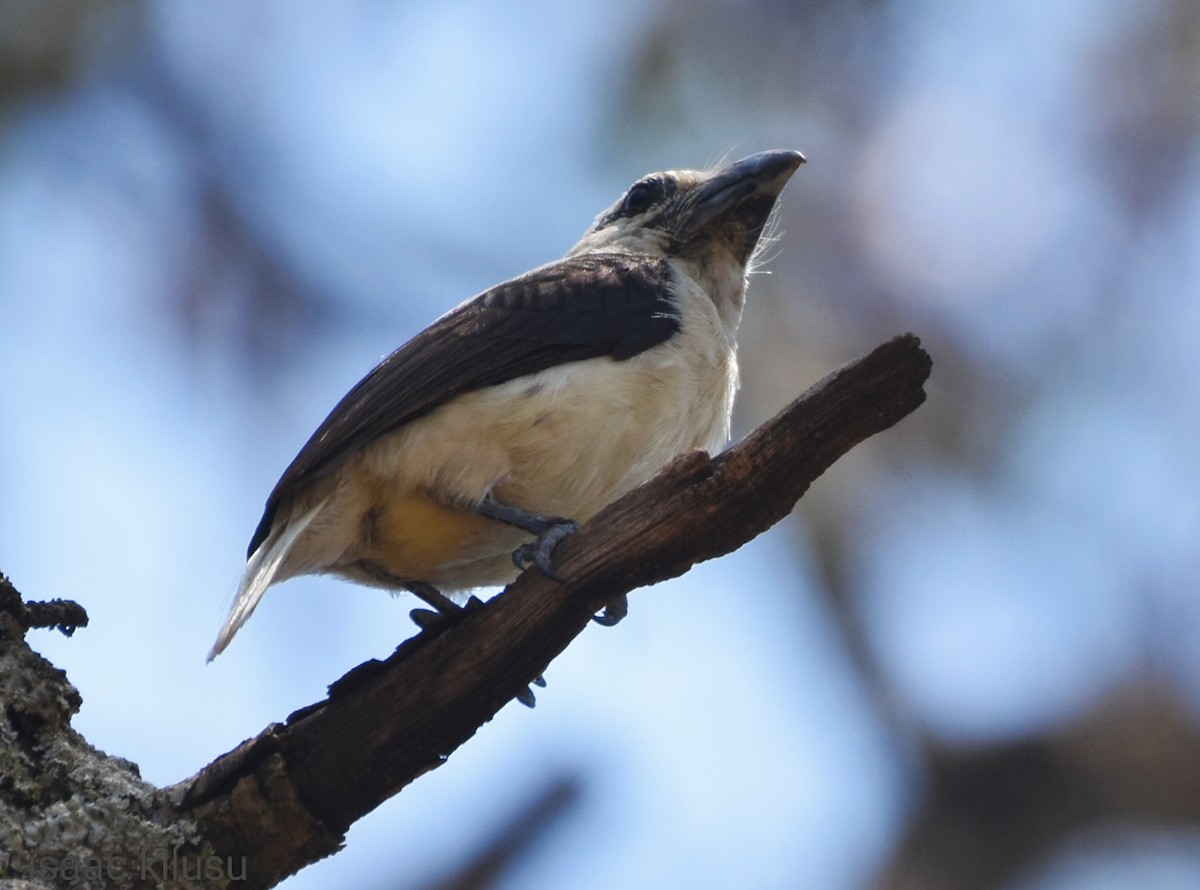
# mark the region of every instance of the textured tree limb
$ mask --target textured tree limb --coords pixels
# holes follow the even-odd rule
[[[922,403],[931,360],[911,334],[891,341],[826,378],[736,446],[714,458],[699,452],[683,455],[648,482],[601,512],[555,550],[554,565],[564,584],[527,571],[504,592],[438,635],[419,634],[382,662],[367,662],[334,684],[327,699],[293,714],[222,757],[185,782],[161,791],[141,781],[134,765],[91,749],[68,726],[79,697],[62,675],[25,647],[21,625],[0,611],[0,662],[11,659],[9,721],[0,725],[0,758],[21,771],[11,803],[0,788],[0,807],[14,826],[13,849],[50,853],[58,866],[71,854],[95,865],[123,864],[121,881],[98,877],[91,887],[266,887],[339,848],[347,827],[423,773],[434,768],[540,674],[607,602],[633,589],[682,574],[696,563],[734,550],[787,515],[812,481],[857,443],[897,422]],[[0,866],[0,878],[40,878],[27,855],[20,868]],[[35,799],[47,781],[68,811],[49,811]],[[45,681],[36,697],[28,696],[22,677],[36,672]],[[84,827],[68,847],[61,829],[77,817]],[[93,828],[98,804],[110,800],[102,830]]]
[[[404,643],[384,662],[369,662],[333,686],[328,699],[292,715],[285,724],[275,724],[171,791],[175,806],[192,814],[220,855],[254,851],[250,886],[265,886],[337,848],[347,827],[422,774],[434,768],[540,674],[608,601],[633,589],[683,574],[695,563],[733,551],[787,515],[813,480],[856,444],[897,422],[921,404],[931,363],[914,336],[898,337],[826,378],[737,445],[715,458],[698,451],[681,456],[652,480],[608,507],[557,548],[553,564],[565,583],[557,583],[536,572],[526,572],[504,592],[437,637],[422,634]]]
[[[57,599],[44,602],[25,602],[16,589],[4,576],[0,574],[0,612],[6,612],[13,616],[19,626],[26,630],[33,628],[57,628],[66,636],[72,636],[76,629],[87,626],[89,620],[86,611],[79,604],[69,600]]]
[[[197,833],[195,823],[166,804],[162,791],[141,779],[135,764],[96,750],[70,726],[82,702],[77,690],[68,683],[64,674],[30,648],[24,638],[30,626],[28,606],[4,576],[0,575],[0,864],[0,888],[7,890],[42,890],[59,887],[92,888],[201,887],[209,884],[170,881],[175,851],[182,852],[192,867],[213,851]],[[82,613],[68,608],[66,613],[73,623]]]

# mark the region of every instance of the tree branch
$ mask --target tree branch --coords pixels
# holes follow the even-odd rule
[[[857,443],[897,422],[922,403],[931,361],[914,336],[906,334],[832,374],[736,446],[713,459],[699,451],[681,456],[650,481],[608,507],[555,549],[554,564],[564,584],[527,571],[505,591],[438,635],[421,634],[403,643],[388,660],[366,662],[332,685],[327,699],[294,713],[176,786],[160,790],[140,780],[135,765],[94,750],[69,727],[80,698],[63,675],[29,649],[22,636],[31,624],[81,625],[87,617],[58,604],[45,615],[32,615],[14,591],[0,599],[0,691],[8,720],[0,720],[0,833],[4,839],[0,876],[62,885],[86,872],[88,887],[266,887],[339,848],[347,827],[423,773],[436,767],[546,668],[605,604],[633,589],[682,574],[695,564],[738,548],[786,515],[815,478]]]
[[[549,665],[607,602],[634,589],[680,575],[696,563],[733,551],[787,515],[810,484],[854,445],[897,422],[921,404],[931,363],[916,337],[905,334],[826,378],[733,448],[713,459],[700,451],[682,455],[650,481],[608,507],[556,548],[554,564],[565,584],[527,571],[511,587],[438,636],[414,636],[383,662],[370,661],[331,686],[329,698],[275,724],[170,791],[175,805],[193,816],[220,856],[253,851],[249,886],[269,886],[309,862],[336,850],[347,827],[419,776],[436,767]]]

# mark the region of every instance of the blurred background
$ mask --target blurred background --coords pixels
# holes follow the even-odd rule
[[[638,175],[776,148],[800,148],[809,159],[786,190],[768,274],[755,275],[741,335],[743,380],[735,433],[742,436],[830,370],[904,330],[917,333],[935,358],[927,405],[835,466],[781,525],[735,554],[631,597],[631,617],[616,629],[591,628],[551,667],[534,712],[512,703],[448,761],[352,828],[345,851],[288,880],[287,889],[477,887],[1009,888],[1013,890],[1200,887],[1200,4],[1186,0],[751,2],[270,2],[2,0],[0,37],[0,568],[29,599],[78,598],[92,623],[70,640],[43,631],[30,638],[83,692],[77,727],[96,746],[136,761],[150,782],[175,783],[411,633],[407,601],[329,579],[298,580],[273,590],[225,656],[203,664],[267,492],[332,404],[385,354],[466,296],[561,254]]]

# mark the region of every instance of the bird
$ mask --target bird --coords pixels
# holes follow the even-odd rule
[[[736,337],[750,275],[770,239],[764,236],[783,188],[805,159],[798,151],[773,149],[704,171],[674,170],[642,176],[591,225],[564,257],[490,288],[451,309],[383,360],[340,400],[284,471],[266,501],[231,608],[207,659],[220,655],[272,585],[307,574],[328,574],[394,592],[411,591],[435,610],[414,610],[411,617],[424,629],[463,610],[452,597],[476,588],[505,585],[531,565],[555,579],[551,556],[555,545],[615,499],[648,479],[675,457],[691,449],[719,450],[727,442],[738,377]],[[627,612],[623,597],[595,617],[602,624],[616,624]]]

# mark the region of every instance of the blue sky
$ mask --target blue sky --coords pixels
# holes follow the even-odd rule
[[[72,85],[11,109],[0,137],[0,394],[0,567],[29,598],[76,597],[93,621],[71,640],[40,633],[33,644],[72,677],[86,700],[76,725],[94,745],[138,762],[149,781],[170,784],[323,692],[326,683],[409,634],[408,602],[329,579],[302,579],[273,590],[225,656],[203,665],[267,491],[335,400],[379,359],[449,307],[497,281],[559,256],[638,174],[772,148],[799,148],[810,157],[788,189],[771,274],[754,278],[743,339],[742,433],[833,368],[900,330],[917,330],[936,357],[929,405],[818,481],[804,513],[735,554],[631,598],[631,618],[617,629],[590,628],[551,668],[536,711],[510,705],[449,761],[353,828],[346,851],[292,878],[285,887],[386,886],[440,874],[559,771],[583,776],[583,799],[543,848],[511,876],[511,886],[775,886],[866,887],[900,836],[922,790],[904,733],[877,712],[823,591],[812,528],[827,512],[856,529],[845,543],[863,631],[907,720],[951,744],[981,744],[1053,730],[1148,671],[1166,678],[1189,709],[1200,705],[1196,584],[1200,569],[1200,479],[1196,332],[1200,330],[1200,151],[1176,146],[1171,193],[1148,208],[1116,190],[1105,140],[1140,98],[1098,107],[1103,58],[1151,12],[1107,4],[902,4],[848,14],[860,52],[884,33],[889,52],[869,61],[852,52],[819,83],[793,77],[820,50],[788,25],[775,32],[711,5],[695,27],[713,43],[676,46],[643,106],[626,108],[646,34],[670,33],[670,8],[636,0],[600,5],[527,4],[519,15],[467,1],[436,4],[155,4],[127,42],[99,41]],[[280,301],[263,303],[252,265],[220,239],[254,241],[256,262],[285,271]],[[1070,887],[1105,864],[1071,851],[1033,887]],[[1162,883],[1198,874],[1195,842],[1173,837]],[[216,190],[235,225],[214,235],[210,199]]]

